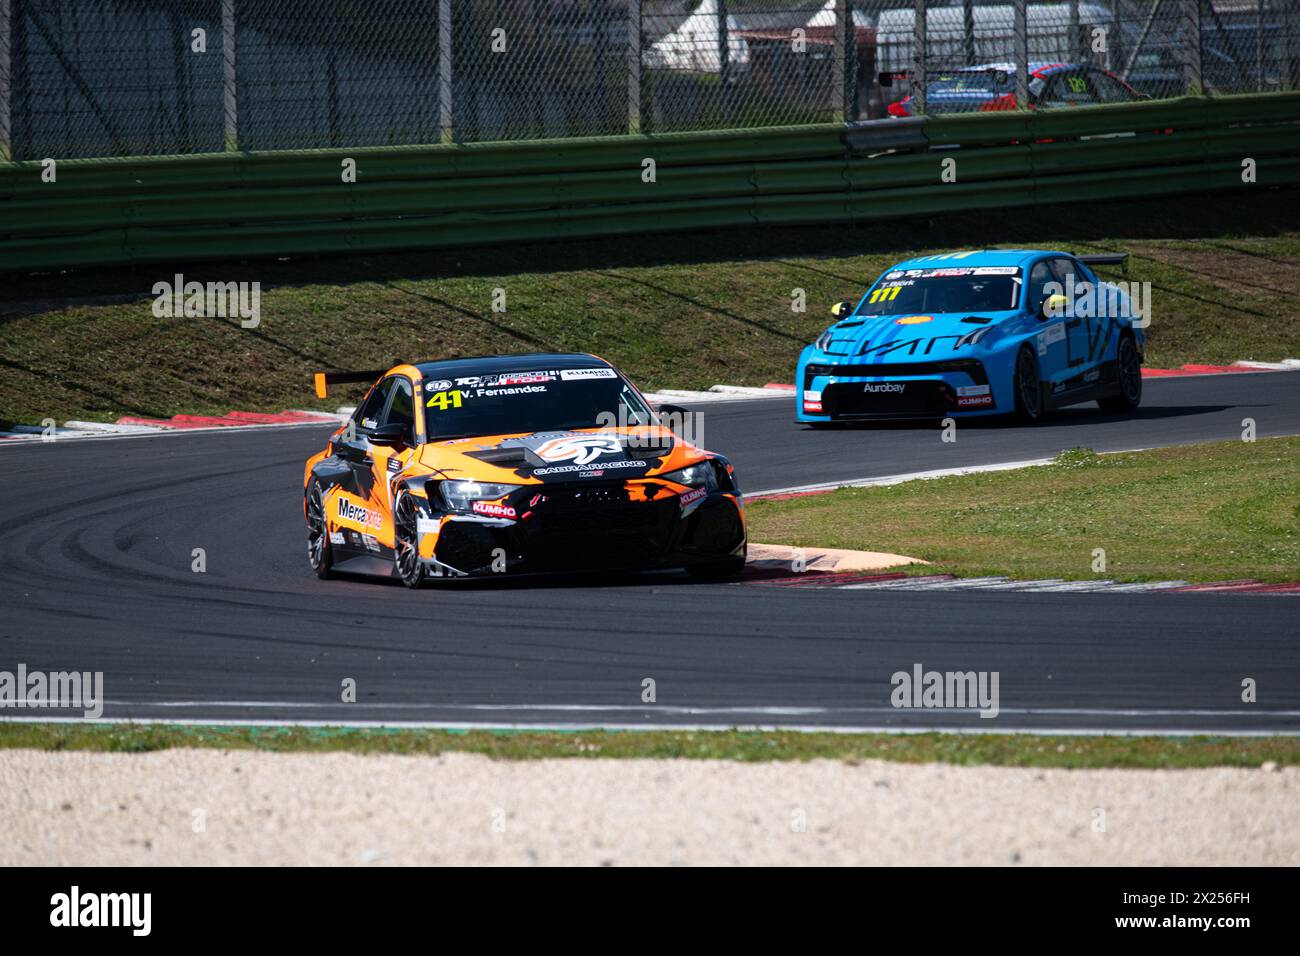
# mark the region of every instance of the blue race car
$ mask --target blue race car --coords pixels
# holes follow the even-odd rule
[[[1133,411],[1141,401],[1146,323],[1139,296],[1133,298],[1118,284],[1100,282],[1087,263],[1124,261],[1124,255],[1079,257],[1058,251],[996,250],[932,255],[902,262],[885,272],[858,303],[841,302],[831,310],[838,320],[802,351],[796,370],[796,420],[816,427],[861,420],[1014,414],[1032,423],[1054,408],[1095,400],[1107,412]]]

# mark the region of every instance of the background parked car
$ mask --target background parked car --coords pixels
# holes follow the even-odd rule
[[[1088,64],[1032,63],[1028,64],[1030,108],[1052,108],[1134,101],[1144,97],[1113,73]],[[997,63],[957,69],[930,79],[926,89],[926,112],[932,114],[1016,109],[1015,66],[1010,63]],[[888,106],[889,115],[901,117],[914,115],[913,96],[908,96]]]

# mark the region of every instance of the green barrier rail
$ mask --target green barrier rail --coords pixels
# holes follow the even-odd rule
[[[924,122],[924,148],[870,153],[864,145],[888,125],[854,129],[849,149],[843,126],[825,126],[540,142],[58,162],[56,183],[41,182],[41,163],[0,164],[0,270],[13,271],[139,263],[430,248],[781,223],[874,221],[973,209],[1069,203],[1243,188],[1242,160],[1255,160],[1259,186],[1300,184],[1300,94],[1269,94],[1049,111],[931,117]],[[356,160],[357,182],[342,182],[343,159]],[[654,159],[655,182],[643,182],[643,162]],[[954,160],[955,181],[940,178]]]

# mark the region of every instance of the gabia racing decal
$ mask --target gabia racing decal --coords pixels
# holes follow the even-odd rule
[[[382,521],[379,512],[359,506],[343,498],[338,499],[337,515],[340,520],[361,524],[370,527],[379,527]]]

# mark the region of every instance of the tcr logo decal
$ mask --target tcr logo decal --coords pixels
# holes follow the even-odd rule
[[[622,447],[617,437],[584,435],[558,438],[547,441],[537,449],[536,454],[545,462],[561,462],[570,461],[578,465],[585,465],[604,455],[618,454],[622,452]]]

